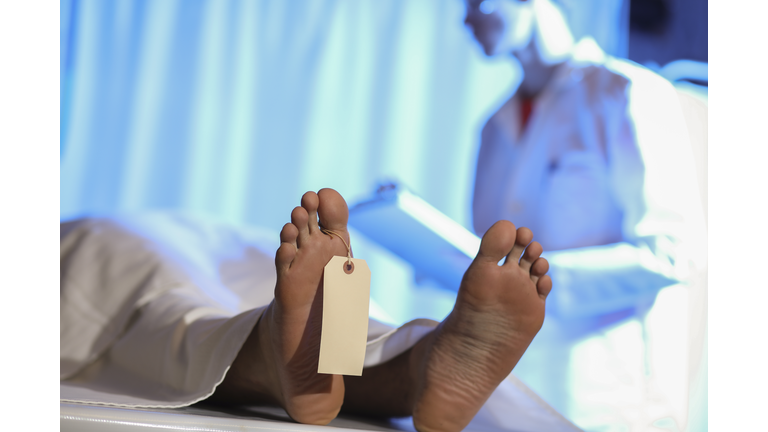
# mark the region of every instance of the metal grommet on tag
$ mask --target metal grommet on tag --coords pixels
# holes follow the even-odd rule
[[[355,262],[349,261],[342,264],[343,268],[343,269],[346,274],[351,274],[353,273],[355,268],[354,263]]]

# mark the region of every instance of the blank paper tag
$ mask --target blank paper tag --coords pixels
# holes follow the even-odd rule
[[[352,259],[351,273],[347,273],[347,257],[334,256],[325,267],[324,276],[323,311],[318,373],[362,376],[367,338],[370,287],[370,271],[364,259]]]

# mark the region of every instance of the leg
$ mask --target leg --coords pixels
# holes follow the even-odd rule
[[[313,424],[327,424],[338,414],[344,397],[344,383],[341,375],[317,374],[322,310],[322,280],[323,268],[334,255],[346,255],[346,248],[338,237],[323,234],[318,227],[318,214],[323,227],[337,231],[349,241],[346,225],[348,214],[347,205],[338,193],[330,189],[323,189],[317,194],[309,192],[302,197],[302,205],[293,210],[290,223],[285,225],[281,233],[281,245],[276,254],[277,281],[274,299],[245,343],[225,379],[211,399],[215,401],[245,403],[275,403],[285,408],[289,415],[298,422]]]
[[[365,370],[362,377],[345,377],[347,392],[344,409],[372,415],[413,415],[415,427],[421,431],[458,431],[465,427],[499,384],[513,369],[543,323],[545,299],[551,288],[551,279],[545,275],[549,265],[540,255],[542,246],[532,241],[532,233],[526,228],[517,229],[509,221],[499,221],[484,236],[478,256],[465,274],[453,311],[437,328],[408,351],[385,364]],[[506,255],[507,259],[502,267],[497,264]]]

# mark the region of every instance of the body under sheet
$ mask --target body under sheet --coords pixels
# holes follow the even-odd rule
[[[184,407],[205,399],[214,392],[265,308],[272,301],[276,279],[273,255],[279,244],[276,234],[253,228],[233,227],[178,214],[156,213],[137,216],[83,219],[61,223],[60,361],[61,401],[128,407]],[[553,431],[579,430],[511,374],[496,390],[470,425],[484,430]],[[383,363],[410,348],[437,324],[430,320],[414,320],[396,329],[371,319],[369,326],[365,363],[366,367]]]

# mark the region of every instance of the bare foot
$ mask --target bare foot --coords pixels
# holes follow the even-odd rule
[[[281,232],[281,245],[276,254],[277,281],[274,300],[267,309],[235,360],[221,387],[220,395],[213,400],[240,402],[271,402],[281,405],[295,421],[307,424],[327,424],[337,416],[343,402],[345,390],[342,375],[317,374],[322,316],[322,277],[324,267],[334,255],[347,256],[346,247],[338,237],[322,233],[318,224],[318,214],[322,227],[336,231],[349,242],[347,230],[348,208],[342,197],[333,189],[322,189],[318,193],[308,192],[302,197],[301,206],[294,209],[291,215],[291,223],[286,224]]]
[[[490,228],[483,237],[479,253],[465,274],[452,312],[437,328],[414,347],[414,358],[420,360],[412,363],[412,373],[416,387],[413,409],[414,426],[420,431],[460,431],[466,426],[501,382],[513,369],[543,324],[546,298],[552,286],[551,279],[547,276],[548,262],[540,256],[543,248],[536,242],[531,243],[533,235],[528,228],[516,229],[510,221],[499,221]],[[499,267],[498,262],[506,256],[505,263]]]

